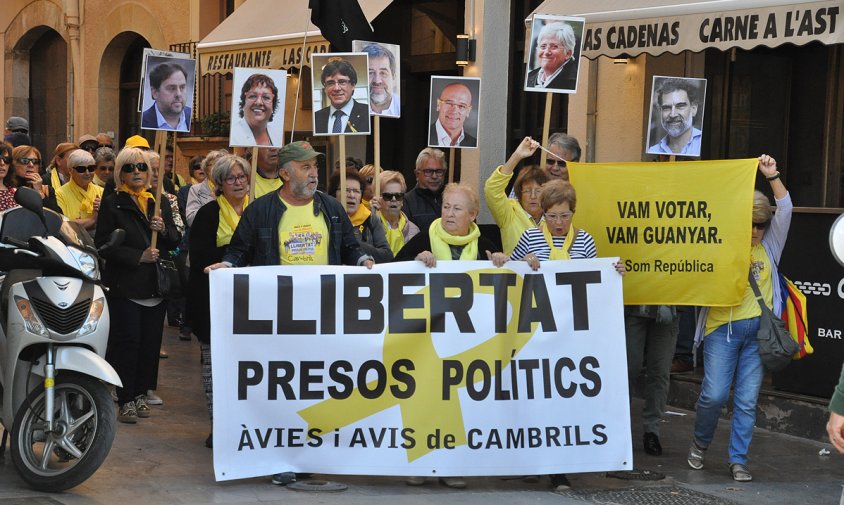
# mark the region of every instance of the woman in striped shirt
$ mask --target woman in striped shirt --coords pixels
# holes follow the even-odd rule
[[[528,262],[534,270],[538,269],[540,261],[552,259],[574,259],[593,258],[597,256],[596,246],[591,235],[586,231],[572,226],[572,219],[576,205],[576,192],[572,185],[561,180],[554,180],[543,185],[540,197],[540,203],[544,211],[545,219],[538,228],[530,228],[522,234],[511,256],[511,260],[523,260]]]

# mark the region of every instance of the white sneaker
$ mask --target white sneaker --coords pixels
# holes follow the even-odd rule
[[[148,390],[146,394],[146,400],[147,404],[152,405],[164,405],[163,399],[156,394],[154,390]]]

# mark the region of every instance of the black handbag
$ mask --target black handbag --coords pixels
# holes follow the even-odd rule
[[[156,263],[157,282],[156,297],[169,298],[178,297],[181,292],[181,284],[179,272],[177,266],[172,260],[164,259],[159,259]]]
[[[764,302],[758,286],[752,273],[749,273],[749,279],[756,298],[762,310],[760,318],[760,327],[757,334],[758,348],[760,356],[765,367],[774,372],[782,370],[790,364],[794,356],[800,349],[785,326],[784,321],[774,315]]]

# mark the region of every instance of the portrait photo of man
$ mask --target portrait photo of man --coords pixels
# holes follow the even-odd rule
[[[147,73],[144,80],[143,109],[141,123],[142,129],[167,130],[185,132],[190,131],[191,121],[191,107],[195,85],[195,60],[180,58],[163,57],[148,55],[145,67]]]
[[[355,40],[353,44],[354,51],[367,53],[368,59],[369,103],[371,115],[376,115],[390,117],[400,117],[400,98],[399,93],[400,71],[400,46],[391,44]]]
[[[585,23],[584,18],[536,15],[532,23],[531,40],[526,72],[525,90],[566,93],[574,93],[577,88],[580,50]]]
[[[312,55],[311,60],[314,86],[313,93],[313,129],[315,135],[353,135],[368,134],[370,130],[368,81],[358,82],[358,72],[368,70],[367,53],[326,53]]]
[[[435,147],[477,148],[477,143],[479,117],[477,109],[480,92],[480,79],[464,77],[446,77],[432,76],[431,83],[429,130],[428,146]]]
[[[240,92],[233,93],[232,100],[230,135],[230,146],[252,147],[263,146],[282,146],[283,140],[287,73],[283,70],[278,70],[247,68],[234,68],[233,89]]]
[[[647,153],[699,157],[701,152],[702,128],[706,79],[654,76],[650,113],[650,122]]]

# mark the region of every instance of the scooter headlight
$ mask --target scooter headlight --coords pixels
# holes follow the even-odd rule
[[[37,335],[44,337],[49,337],[49,332],[44,324],[43,324],[35,313],[29,300],[25,298],[15,295],[14,298],[15,304],[24,321],[26,330]]]
[[[88,316],[78,332],[78,336],[84,336],[94,332],[97,328],[105,307],[105,301],[102,297],[93,301],[90,307]]]
[[[90,278],[95,279],[99,279],[99,273],[97,259],[89,253],[77,248],[70,246],[68,249],[76,261],[81,272]]]

